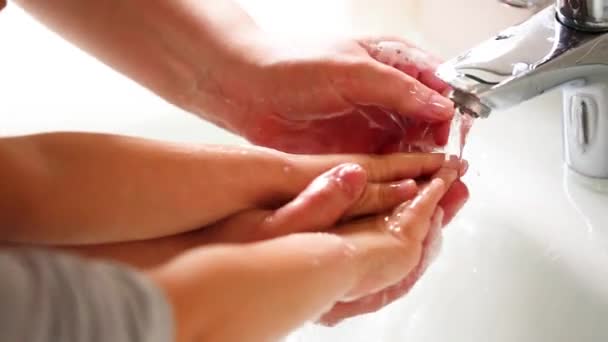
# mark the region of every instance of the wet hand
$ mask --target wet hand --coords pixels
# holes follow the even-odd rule
[[[433,75],[439,60],[409,43],[395,38],[353,40],[347,39],[307,42],[296,39],[267,43],[266,54],[259,54],[256,65],[243,71],[222,73],[222,78],[215,81],[216,85],[205,90],[204,107],[210,108],[224,118],[222,125],[235,131],[254,143],[293,153],[374,153],[427,150],[446,144],[450,120],[453,114],[453,103],[442,95],[448,86]]]
[[[167,294],[176,316],[178,340],[189,340],[194,337],[204,340],[244,340],[261,341],[278,340],[305,322],[329,315],[339,309],[342,303],[360,299],[399,283],[419,267],[425,255],[424,248],[430,244],[442,224],[443,212],[439,205],[456,177],[457,170],[444,170],[408,203],[399,207],[391,213],[385,213],[343,223],[329,233],[297,233],[277,238],[269,238],[274,234],[287,234],[290,230],[281,225],[267,231],[268,240],[252,243],[224,244],[194,249],[149,272],[151,276]],[[284,216],[311,222],[312,226],[325,226],[316,217],[298,216],[297,203],[291,202],[296,209],[283,211]],[[298,206],[303,210],[317,209],[338,203],[323,196],[307,205]],[[305,224],[295,226],[294,231],[301,231]],[[269,223],[282,222],[275,211],[276,219]],[[341,171],[357,169],[346,165]],[[312,184],[307,191],[315,193]],[[328,215],[328,224],[333,220]]]

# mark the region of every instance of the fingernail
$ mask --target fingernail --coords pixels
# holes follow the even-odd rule
[[[397,185],[397,190],[400,198],[404,199],[409,197],[414,193],[415,193],[417,189],[417,185],[415,181],[410,179],[399,183]]]

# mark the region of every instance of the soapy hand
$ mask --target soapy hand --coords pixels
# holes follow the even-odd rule
[[[285,158],[274,160],[275,154],[265,154],[263,150],[256,149],[243,158],[258,160],[265,157],[267,172],[274,181],[269,184],[255,179],[256,171],[240,175],[249,183],[260,189],[246,197],[250,203],[231,210],[214,210],[213,205],[207,205],[205,216],[212,214],[214,218],[194,231],[152,236],[139,242],[128,242],[91,245],[84,248],[71,246],[67,249],[101,257],[118,257],[121,261],[140,267],[149,267],[166,261],[187,249],[205,245],[221,243],[242,243],[262,240],[296,232],[325,231],[341,221],[387,212],[416,195],[418,188],[414,179],[429,176],[441,168],[444,163],[444,156],[440,154],[422,154],[414,153],[379,156],[351,155],[331,155],[313,156],[285,155],[289,160],[286,165]],[[280,169],[287,165],[287,172],[273,173],[272,169]],[[243,169],[255,167],[241,161]],[[453,215],[458,209],[456,205],[449,213]],[[222,199],[216,198],[216,206],[220,205]],[[278,167],[269,167],[275,163],[279,163]],[[163,224],[171,227],[170,221]]]
[[[428,151],[447,142],[449,123],[454,111],[452,102],[441,94],[449,88],[433,74],[440,60],[404,41],[393,38],[354,40],[348,39],[304,41],[295,39],[268,43],[264,53],[257,58],[256,67],[236,72],[224,70],[217,77],[209,76],[193,101],[195,111],[217,113],[211,120],[238,133],[256,144],[294,153],[380,153],[400,151]]]
[[[449,121],[453,114],[453,103],[442,95],[448,86],[433,75],[439,59],[398,38],[383,37],[368,39],[313,37],[276,37],[263,30],[233,1],[174,1],[151,2],[144,0],[132,0],[113,9],[104,2],[88,1],[85,6],[79,2],[17,1],[29,12],[107,64],[145,86],[170,102],[243,136],[255,143],[294,153],[381,153],[389,151],[427,150],[446,143]],[[142,6],[146,8],[146,16],[141,15]]]

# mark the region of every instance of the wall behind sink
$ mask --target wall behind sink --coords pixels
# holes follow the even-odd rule
[[[270,31],[285,33],[324,34],[378,35],[401,36],[424,45],[444,56],[452,56],[491,36],[502,29],[522,21],[531,15],[532,11],[512,8],[500,3],[496,0],[334,0],[330,1],[320,0],[238,0],[258,21],[264,27]]]
[[[417,22],[419,30],[425,33],[425,37],[433,46],[436,51],[446,57],[451,57],[477,44],[503,29],[523,21],[531,15],[533,11],[508,7],[497,0],[419,0]]]
[[[400,35],[418,42],[433,51],[445,57],[451,57],[473,46],[501,30],[524,20],[532,14],[530,10],[517,9],[506,6],[495,0],[383,0],[379,1],[369,0],[350,0],[350,10],[354,19],[356,32],[366,32],[372,34]]]

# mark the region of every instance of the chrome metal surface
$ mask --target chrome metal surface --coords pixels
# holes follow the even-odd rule
[[[440,66],[437,74],[455,89],[452,98],[458,106],[478,117],[487,117],[492,110],[507,108],[539,95],[556,87],[568,85],[568,91],[564,90],[564,148],[565,160],[572,169],[584,175],[599,178],[608,178],[608,91],[608,33],[585,31],[563,24],[558,17],[555,5],[538,13],[522,24],[507,29],[491,39]],[[557,1],[562,4],[584,3],[575,1]]]
[[[594,31],[608,31],[608,0],[556,0],[556,5],[559,18],[564,24],[581,30]]]

